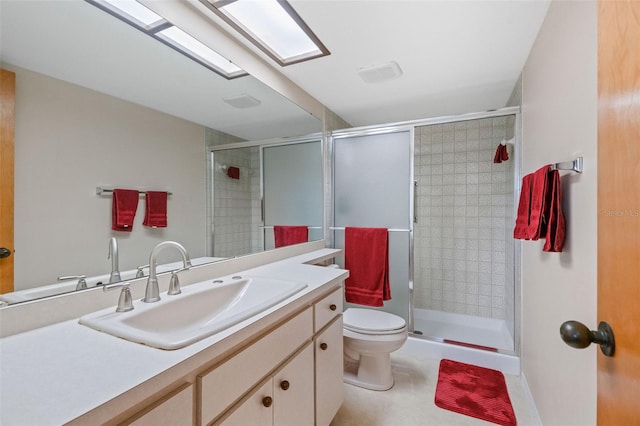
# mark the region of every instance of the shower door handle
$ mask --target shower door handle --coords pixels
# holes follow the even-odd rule
[[[414,223],[418,223],[417,209],[417,191],[418,181],[414,179],[413,198],[413,221]]]

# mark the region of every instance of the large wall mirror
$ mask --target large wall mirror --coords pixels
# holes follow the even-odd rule
[[[57,278],[63,276],[109,277],[113,262],[108,257],[112,237],[117,241],[120,271],[135,273],[138,267],[147,264],[150,251],[159,242],[170,239],[184,244],[192,258],[207,262],[226,256],[212,251],[210,189],[211,145],[216,145],[314,134],[321,131],[323,123],[250,75],[228,80],[83,0],[61,1],[0,1],[0,66],[16,73],[15,150],[15,216],[14,293],[23,292],[14,302],[77,289],[76,278],[63,288]],[[111,231],[111,193],[96,194],[96,187],[169,191],[167,228],[148,228],[142,225],[146,201],[141,195],[132,232]],[[253,108],[236,108],[223,100],[246,95],[259,101]],[[159,262],[169,264],[180,259],[169,251]],[[233,256],[255,251],[254,246],[235,249]],[[247,208],[254,211],[261,208],[259,199],[250,201]],[[255,148],[257,161],[261,161],[260,148]],[[309,218],[308,224],[316,225],[316,218]],[[321,167],[322,161],[319,153],[316,164]],[[97,283],[86,279],[89,288]]]

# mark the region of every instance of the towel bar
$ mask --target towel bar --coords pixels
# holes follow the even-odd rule
[[[583,173],[583,157],[579,157],[574,160],[567,162],[555,163],[550,166],[551,170],[566,170],[573,171],[579,173]]]
[[[405,229],[391,228],[387,230],[389,231],[387,232],[411,232],[411,230],[409,229]],[[333,230],[344,231],[345,229],[345,227],[329,227],[329,230]]]
[[[112,189],[108,189],[100,187],[96,187],[96,194],[99,195],[105,193],[112,193],[115,191]],[[140,195],[141,194],[146,194],[146,191],[138,191]],[[167,192],[167,195],[172,195],[172,193],[171,192]]]

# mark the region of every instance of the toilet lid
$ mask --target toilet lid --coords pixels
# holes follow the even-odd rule
[[[343,314],[343,325],[345,329],[365,334],[388,334],[402,330],[406,325],[405,320],[398,316],[382,311],[371,309],[348,308]]]

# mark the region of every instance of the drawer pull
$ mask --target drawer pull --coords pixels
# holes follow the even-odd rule
[[[271,406],[273,402],[272,398],[268,396],[267,396],[262,399],[262,405],[263,403],[264,407],[268,407],[267,408]]]
[[[337,308],[336,304],[331,304],[329,307],[329,308],[331,311],[335,311]]]
[[[324,342],[320,344],[320,349],[323,350],[327,350],[328,346],[326,342],[325,344]]]
[[[286,380],[282,380],[280,384],[281,389],[286,391],[287,390],[289,389],[290,385],[290,383]]]

